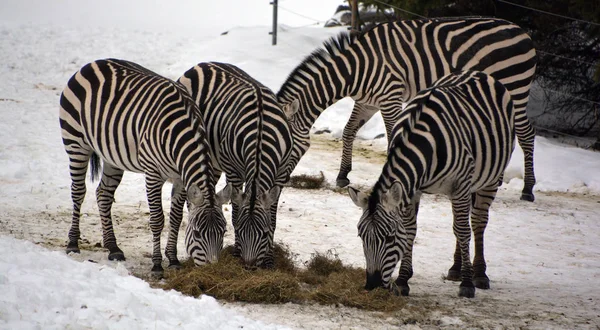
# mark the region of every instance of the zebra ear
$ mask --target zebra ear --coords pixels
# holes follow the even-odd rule
[[[284,106],[283,107],[284,114],[285,114],[288,119],[290,118],[298,111],[299,107],[299,100],[297,99],[296,99],[290,103]]]
[[[389,211],[393,210],[399,206],[402,199],[402,187],[400,183],[396,181],[392,185],[388,191],[384,194],[383,194],[381,202],[385,210]]]
[[[203,203],[204,199],[204,195],[199,187],[195,185],[193,185],[188,189],[187,193],[187,197],[189,202],[194,205],[200,205]]]
[[[281,187],[279,186],[275,186],[261,196],[261,200],[262,204],[266,207],[270,207],[273,203],[277,201],[281,191]]]
[[[354,203],[356,205],[362,208],[362,209],[366,209],[368,205],[368,196],[364,193],[352,187],[348,187],[348,192],[350,197]]]
[[[230,200],[232,193],[232,189],[231,184],[227,184],[226,187],[216,194],[216,201],[217,205],[221,205],[224,204]]]

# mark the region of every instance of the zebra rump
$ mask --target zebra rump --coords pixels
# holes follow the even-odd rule
[[[188,90],[197,105],[197,109],[205,124],[214,170],[213,175],[215,182],[224,172],[228,184],[232,184],[232,221],[235,233],[235,247],[248,267],[271,267],[273,263],[273,250],[277,205],[282,186],[288,179],[290,171],[284,167],[291,153],[292,138],[284,110],[291,114],[294,110],[292,106],[282,110],[278,104],[274,93],[234,65],[216,62],[198,63],[177,80]]]
[[[448,195],[452,203],[453,215],[453,230],[457,238],[459,254],[453,267],[461,281],[459,296],[474,297],[475,287],[489,289],[489,279],[485,273],[486,267],[483,251],[483,235],[489,216],[489,208],[497,192],[499,179],[508,164],[513,150],[515,113],[511,97],[505,86],[489,75],[476,71],[462,71],[445,76],[428,89],[421,91],[407,106],[393,129],[388,157],[378,180],[369,196],[353,188],[349,188],[349,194],[355,204],[364,209],[358,225],[358,233],[362,240],[367,266],[367,280],[365,288],[371,289],[382,286],[407,296],[410,290],[407,282],[412,275],[412,248],[416,231],[416,220],[421,193],[440,193]],[[475,260],[471,265],[469,247],[471,232],[470,221],[475,237]],[[393,284],[390,278],[399,260],[402,260],[398,278]]]
[[[216,195],[206,137],[201,118],[196,115],[196,106],[185,90],[173,81],[163,77],[135,63],[117,59],[104,59],[92,62],[84,66],[70,78],[61,95],[59,118],[63,143],[69,159],[73,212],[67,252],[78,252],[80,209],[86,193],[85,176],[90,162],[93,176],[100,168],[99,160],[102,160],[100,184],[95,192],[103,228],[103,246],[109,250],[109,259],[125,260],[124,254],[117,244],[112,225],[111,212],[115,192],[125,171],[144,173],[150,216],[150,226],[153,236],[152,273],[159,274],[163,272],[160,237],[164,224],[161,189],[166,180],[174,183],[170,216],[170,231],[165,253],[172,267],[178,267],[176,243],[186,198],[190,207],[188,224],[185,235],[186,249],[197,265],[215,261],[221,249],[226,224],[220,205],[228,199],[229,188]]]

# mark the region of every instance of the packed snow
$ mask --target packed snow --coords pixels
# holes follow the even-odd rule
[[[109,262],[106,251],[96,244],[102,239],[94,193],[95,184],[89,183],[82,221],[82,254],[67,256],[64,252],[71,217],[70,180],[58,122],[58,97],[68,78],[83,65],[98,58],[113,57],[128,59],[175,80],[198,61],[218,61],[236,64],[276,92],[296,64],[328,38],[345,29],[309,25],[330,18],[341,0],[280,1],[281,7],[278,46],[271,46],[271,5],[244,1],[177,1],[177,7],[166,1],[80,1],[4,0],[0,5],[0,119],[0,329],[128,328],[259,329],[300,328],[499,328],[597,328],[600,324],[600,247],[600,154],[560,144],[552,139],[535,138],[536,202],[529,203],[518,200],[522,186],[523,154],[516,148],[492,210],[486,236],[486,254],[492,289],[478,290],[473,300],[457,298],[457,284],[441,279],[452,262],[454,239],[451,229],[451,209],[446,197],[426,195],[422,200],[408,307],[397,315],[366,312],[339,306],[299,305],[272,305],[225,303],[208,296],[193,298],[152,288],[144,281],[151,266],[151,236],[147,223],[148,213],[142,175],[127,173],[118,189],[113,210],[117,239],[128,260],[124,262]],[[364,257],[355,226],[362,212],[347,197],[331,189],[335,182],[341,154],[341,134],[354,102],[345,98],[324,112],[314,125],[314,132],[327,130],[331,133],[313,135],[311,148],[293,174],[324,172],[328,187],[314,191],[285,188],[280,202],[276,240],[289,245],[300,266],[316,251],[336,254],[346,263],[364,267]],[[378,114],[361,130],[355,148],[355,166],[349,177],[355,187],[367,190],[376,180],[382,166],[386,139],[373,139],[385,132],[381,118]],[[230,224],[225,244],[232,244],[232,232]],[[163,199],[168,207],[169,186],[164,189]],[[180,239],[181,258],[185,258],[183,244]],[[226,216],[230,219],[229,206],[225,206]]]

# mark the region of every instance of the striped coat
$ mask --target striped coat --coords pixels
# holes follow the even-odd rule
[[[225,173],[227,181],[232,185],[233,219],[237,251],[249,267],[260,266],[268,267],[273,265],[272,253],[276,218],[277,204],[282,186],[287,180],[289,174],[284,167],[291,153],[292,139],[286,116],[278,104],[274,93],[234,65],[214,62],[198,64],[190,69],[178,80],[189,91],[198,107],[199,114],[204,120],[214,168],[214,180],[218,179],[221,173]]]
[[[499,180],[509,161],[513,150],[515,112],[511,97],[504,85],[488,75],[478,71],[464,71],[442,77],[432,88],[421,91],[407,106],[392,131],[390,151],[381,174],[369,196],[353,188],[349,189],[350,196],[357,205],[364,209],[358,225],[358,231],[363,243],[367,266],[367,289],[383,286],[395,291],[397,285],[404,296],[409,294],[408,280],[412,275],[412,248],[416,231],[416,220],[421,193],[439,193],[448,195],[453,209],[453,230],[458,242],[459,254],[460,296],[473,297],[475,293],[475,286],[486,289],[490,287],[483,252],[483,235],[489,216],[489,208],[497,192]],[[475,258],[472,266],[469,250],[471,227],[475,233]],[[400,259],[402,261],[399,275],[394,285],[391,281],[392,273]]]
[[[150,213],[150,226],[153,236],[153,273],[162,274],[162,257],[160,249],[160,237],[164,224],[161,195],[161,188],[166,181],[174,182],[170,217],[171,227],[166,253],[172,266],[178,266],[176,243],[184,203],[187,199],[190,203],[190,217],[186,232],[186,249],[197,264],[215,261],[222,247],[225,223],[221,205],[228,197],[228,191],[216,195],[209,152],[201,118],[196,115],[196,106],[185,90],[176,83],[132,62],[115,59],[91,61],[71,77],[61,95],[59,118],[63,142],[68,156],[72,183],[73,215],[67,252],[78,252],[80,208],[86,193],[85,176],[90,162],[93,176],[100,171],[100,159],[102,163],[102,175],[96,194],[99,209],[102,222],[104,247],[109,250],[109,259],[124,260],[125,256],[117,245],[112,225],[111,212],[115,192],[125,171],[144,173]]]

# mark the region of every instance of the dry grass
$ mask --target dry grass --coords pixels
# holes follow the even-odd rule
[[[387,290],[379,289],[368,292],[364,291],[365,270],[344,265],[340,259],[330,253],[324,254],[315,254],[306,264],[306,268],[300,269],[294,266],[292,254],[287,247],[276,244],[275,257],[275,269],[270,270],[260,269],[254,271],[245,269],[239,260],[231,255],[231,248],[225,249],[218,263],[196,268],[191,261],[185,262],[183,269],[166,271],[165,280],[161,287],[165,289],[173,289],[192,296],[206,294],[222,300],[258,303],[283,303],[290,302],[299,303],[314,302],[327,305],[342,305],[370,310],[385,311],[396,311],[404,308],[405,300],[391,294]]]
[[[306,174],[291,176],[288,185],[294,188],[299,189],[318,189],[324,186],[325,178],[323,172],[321,171],[319,176],[313,175],[306,175]]]

